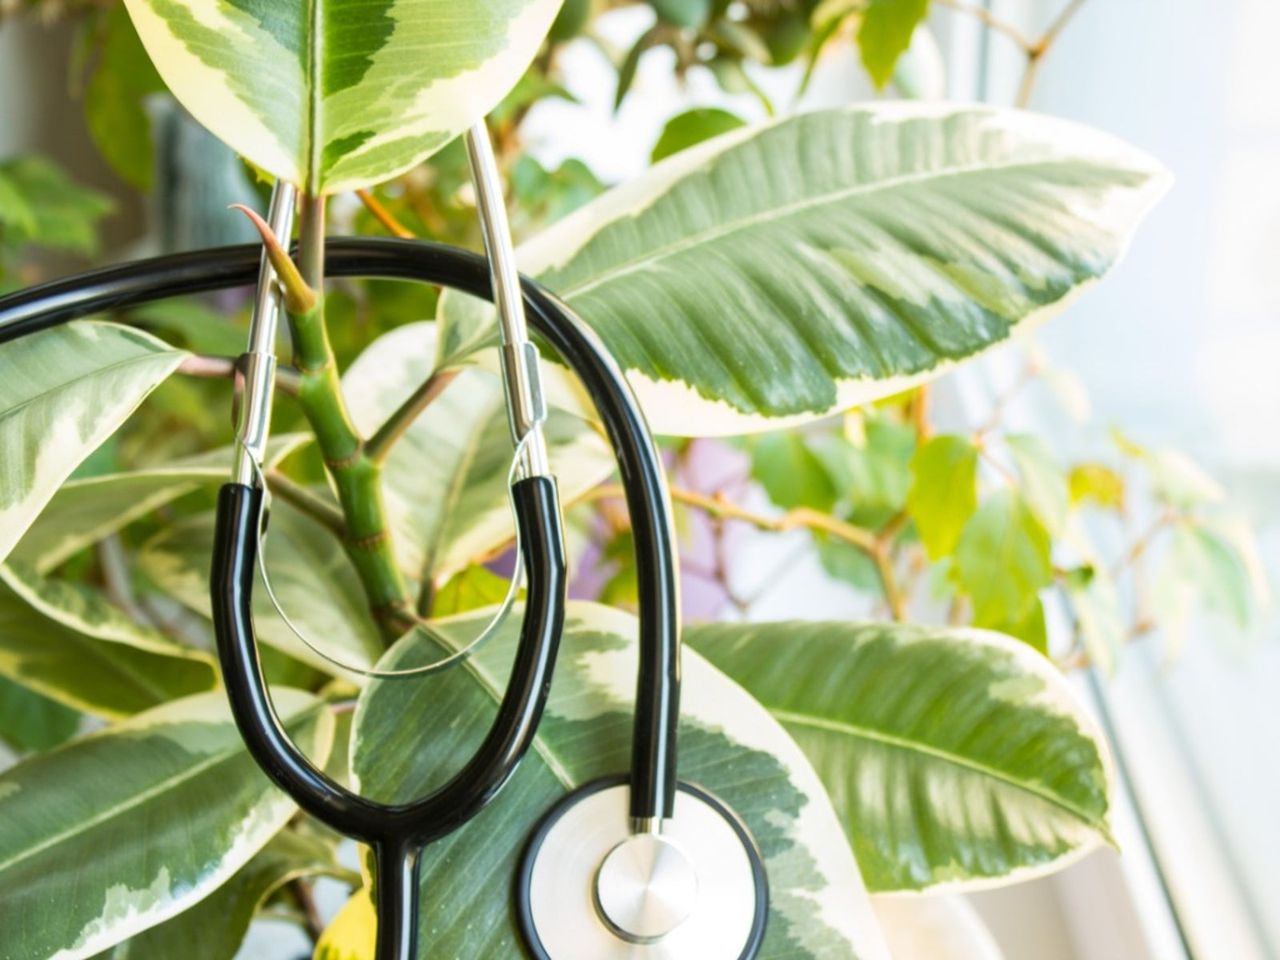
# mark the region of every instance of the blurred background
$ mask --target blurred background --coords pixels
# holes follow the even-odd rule
[[[936,417],[970,424],[1012,390],[1020,394],[1005,416],[1049,439],[1063,460],[1106,459],[1116,444],[1113,426],[1153,448],[1180,450],[1215,487],[1216,508],[1254,536],[1244,558],[1259,601],[1246,623],[1210,610],[1141,631],[1109,667],[1075,674],[1114,738],[1126,788],[1116,830],[1124,855],[1100,851],[1055,877],[968,898],[1005,955],[1013,960],[1280,959],[1280,832],[1274,812],[1280,804],[1280,629],[1266,597],[1280,570],[1280,378],[1274,370],[1280,344],[1280,4],[1273,0],[977,0],[935,4],[886,92],[876,91],[851,41],[824,44],[806,84],[806,58],[775,66],[776,55],[705,58],[661,43],[636,44],[654,32],[659,4],[625,3],[592,11],[588,36],[571,36],[556,49],[555,76],[565,95],[540,92],[497,123],[529,163],[511,168],[521,191],[516,227],[528,230],[645,168],[670,119],[691,108],[719,107],[743,119],[882,96],[941,97],[1025,106],[1098,127],[1147,150],[1171,168],[1177,180],[1111,278],[1043,330],[1034,349],[1004,350],[943,380],[933,401]],[[61,232],[42,251],[25,244],[6,250],[1,284],[11,288],[82,264],[252,238],[224,207],[260,194],[252,174],[162,96],[135,43],[118,40],[115,5],[0,2],[0,160],[37,157],[58,165],[49,189],[66,210]],[[715,583],[686,583],[692,615],[710,617],[858,616],[873,612],[871,603],[832,575],[804,535],[769,536],[734,530],[730,564]],[[710,490],[736,484],[749,501],[768,507],[741,450],[707,441],[686,463],[686,483]],[[464,207],[422,211],[409,202],[396,209],[418,232],[475,244]],[[1052,364],[1055,389],[1020,389],[1029,365]],[[379,229],[353,198],[335,219],[359,230]],[[1031,64],[1018,38],[1040,39],[1050,31],[1052,46]],[[131,63],[104,82],[93,65],[112,58]],[[706,545],[695,528],[686,547],[694,569]],[[1157,608],[1180,604],[1176,582],[1153,598]],[[429,197],[450,175],[446,159],[422,190]],[[431,302],[398,304],[403,316],[429,316]],[[620,64],[630,88],[617,106]],[[153,147],[134,154],[140,130]],[[413,180],[387,203],[413,194]]]

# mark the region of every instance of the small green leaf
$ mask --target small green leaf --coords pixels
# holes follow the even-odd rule
[[[135,188],[144,192],[150,189],[154,166],[151,122],[144,103],[148,96],[164,90],[163,82],[148,58],[123,5],[115,5],[107,12],[102,28],[102,41],[96,67],[87,84],[84,105],[88,129],[98,149],[119,175]]]
[[[1036,516],[1053,537],[1061,536],[1066,523],[1069,504],[1068,480],[1061,463],[1046,443],[1039,437],[1027,434],[1012,434],[1005,438],[1018,470],[1022,486],[1022,495]]]
[[[762,485],[773,503],[785,510],[803,506],[828,513],[836,503],[837,491],[825,463],[811,448],[805,436],[797,431],[780,431],[756,437],[751,445],[751,476]]]
[[[746,125],[746,121],[726,110],[718,108],[696,108],[677,115],[667,122],[652,152],[651,161],[656,163],[669,156],[719,135]]]
[[[620,108],[635,79],[641,57],[649,49],[658,44],[661,34],[659,27],[655,26],[641,35],[627,53],[619,67],[614,102],[615,113]]]
[[[1003,490],[986,500],[965,526],[955,550],[956,569],[959,585],[973,600],[975,609],[974,622],[980,626],[1021,622],[1030,612],[1040,590],[1052,583],[1051,538],[1024,499],[1013,491]]]
[[[1071,504],[1078,505],[1092,503],[1102,508],[1112,510],[1122,510],[1125,504],[1126,484],[1123,476],[1105,464],[1093,463],[1082,463],[1075,466],[1070,470],[1068,482]]]
[[[73,960],[92,956],[197,903],[233,876],[281,829],[297,809],[258,769],[245,749],[221,692],[178,700],[49,753],[28,759],[0,776],[0,916],[4,917],[5,956],[28,958],[60,956]],[[297,690],[276,689],[272,697],[289,734],[305,753],[323,764],[332,743],[332,715],[322,702]]]
[[[907,500],[907,508],[930,558],[937,560],[952,554],[966,524],[977,509],[977,483],[978,449],[968,437],[959,435],[940,435],[932,438],[918,449],[911,461],[911,485]]]
[[[818,436],[812,443],[813,452],[825,465],[835,488],[837,500],[848,507],[849,517],[854,523],[870,527],[879,527],[905,508],[911,483],[910,464],[915,450],[916,434],[912,426],[881,416],[870,416],[863,424],[860,437],[852,441],[841,435]]]
[[[877,87],[884,88],[892,78],[895,65],[908,48],[916,28],[927,15],[929,0],[871,0],[862,15],[857,34],[857,41],[862,61]]]
[[[1153,492],[1158,500],[1176,509],[1191,509],[1208,503],[1221,501],[1225,495],[1224,488],[1184,453],[1171,448],[1153,449],[1138,445],[1118,430],[1112,430],[1112,438],[1118,449],[1125,455],[1139,462],[1150,476]]]
[[[1200,599],[1207,608],[1224,616],[1241,630],[1248,625],[1251,613],[1251,575],[1245,560],[1237,549],[1216,531],[1208,526],[1184,523],[1175,529],[1166,564],[1170,576],[1184,584],[1183,589]]]
[[[1111,767],[1102,731],[1076,703],[1062,675],[1046,660],[1015,640],[987,631],[896,624],[786,623],[691,625],[686,631],[687,644],[740,684],[782,722],[815,765],[840,816],[869,889],[882,892],[1007,882],[1056,869],[1109,838]]]
[[[1087,567],[1070,572],[1065,579],[1065,584],[1080,638],[1092,664],[1107,675],[1113,674],[1119,651],[1127,636],[1122,616],[1119,596],[1114,583],[1110,576],[1094,568]]]

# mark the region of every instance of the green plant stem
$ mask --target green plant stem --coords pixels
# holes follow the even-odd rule
[[[366,456],[375,463],[383,463],[395,442],[407,431],[414,421],[447,387],[460,371],[454,370],[439,370],[432,373],[397,410],[393,412],[368,441],[365,447]]]
[[[302,313],[287,313],[294,345],[294,363],[299,372],[298,401],[311,427],[337,493],[344,520],[343,546],[359,577],[377,622],[388,640],[401,633],[412,614],[408,587],[397,565],[382,490],[380,464],[370,458],[347,408],[325,321],[323,289],[324,280],[325,212],[324,197],[305,197],[302,202],[300,222],[299,267],[304,281],[318,294],[314,307]]]

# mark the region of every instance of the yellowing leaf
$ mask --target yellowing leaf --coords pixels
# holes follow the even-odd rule
[[[911,462],[911,486],[907,501],[908,511],[931,559],[937,560],[952,553],[964,527],[977,508],[977,478],[978,450],[969,438],[957,435],[939,435],[929,440],[918,449]]]

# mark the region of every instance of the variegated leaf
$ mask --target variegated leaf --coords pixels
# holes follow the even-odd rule
[[[257,166],[319,195],[351,190],[385,180],[421,161],[491,110],[526,70],[560,6],[560,0],[269,0],[125,0],[141,40],[170,90],[197,119]]]
[[[144,333],[112,323],[78,322],[34,334],[4,345],[0,352],[5,373],[0,378],[0,561],[5,558],[53,494],[79,464],[123,423],[145,397],[178,367],[185,354]]]
[[[44,573],[57,566],[79,550],[102,539],[200,486],[210,486],[229,479],[233,448],[225,447],[156,467],[71,480],[59,488],[13,550],[11,557]],[[310,434],[292,433],[273,438],[268,451],[267,465],[275,464],[310,440]]]
[[[107,717],[128,716],[178,697],[210,689],[217,680],[211,656],[176,644],[164,636],[136,625],[88,587],[41,577],[29,569],[0,565],[0,673],[66,706]]]
[[[245,750],[221,694],[213,693],[172,702],[53,752],[32,758],[0,776],[0,959],[5,960],[74,960],[90,957],[190,907],[224,883],[278,832],[297,808],[261,774]],[[283,721],[300,747],[322,763],[332,745],[332,715],[321,702],[299,691],[280,689],[273,693]]]
[[[636,180],[610,191],[520,247],[520,266],[565,298],[599,334],[628,375],[656,432],[680,435],[732,434],[770,429],[897,393],[1044,321],[1115,265],[1145,212],[1164,190],[1168,176],[1151,158],[1115,139],[1063,120],[983,107],[912,103],[878,103],[790,117],[770,125],[731,132],[669,158]],[[452,292],[442,299],[442,361],[465,355],[490,336],[492,311]]]
[[[472,822],[427,850],[422,876],[424,951],[463,960],[518,955],[510,898],[492,894],[510,889],[519,849],[542,814],[570,789],[598,777],[626,771],[630,753],[637,625],[634,617],[594,604],[571,604],[550,701],[533,748],[503,793]],[[716,792],[745,819],[765,855],[770,885],[770,915],[761,960],[887,958],[857,867],[820,783],[796,745],[755,701],[695,653],[685,654],[680,747],[680,776]],[[378,798],[407,800],[443,782],[480,742],[507,681],[514,647],[515,624],[510,624],[465,664],[427,684],[375,680],[361,693],[353,735],[353,768],[362,790]],[[429,638],[415,633],[401,641],[382,662],[387,667],[401,666],[441,652]],[[489,619],[489,611],[441,622],[450,650],[465,642]]]
[[[1108,839],[1113,768],[1103,732],[1074,699],[1063,677],[1048,660],[1018,641],[989,631],[894,624],[793,622],[766,624],[714,624],[690,626],[686,642],[739,683],[781,721],[814,764],[840,816],[869,888],[876,893],[954,886],[966,889],[1008,883],[1061,868]]]
[[[402,567],[418,580],[455,572],[508,540],[515,534],[507,490],[513,450],[500,380],[486,370],[463,370],[417,419],[392,450],[385,466],[384,487]],[[352,364],[343,381],[354,420],[366,433],[370,433],[430,375],[435,349],[435,323],[403,326],[378,339]],[[569,502],[607,477],[615,465],[605,441],[580,419],[555,409],[544,424],[550,460],[562,500]]]

